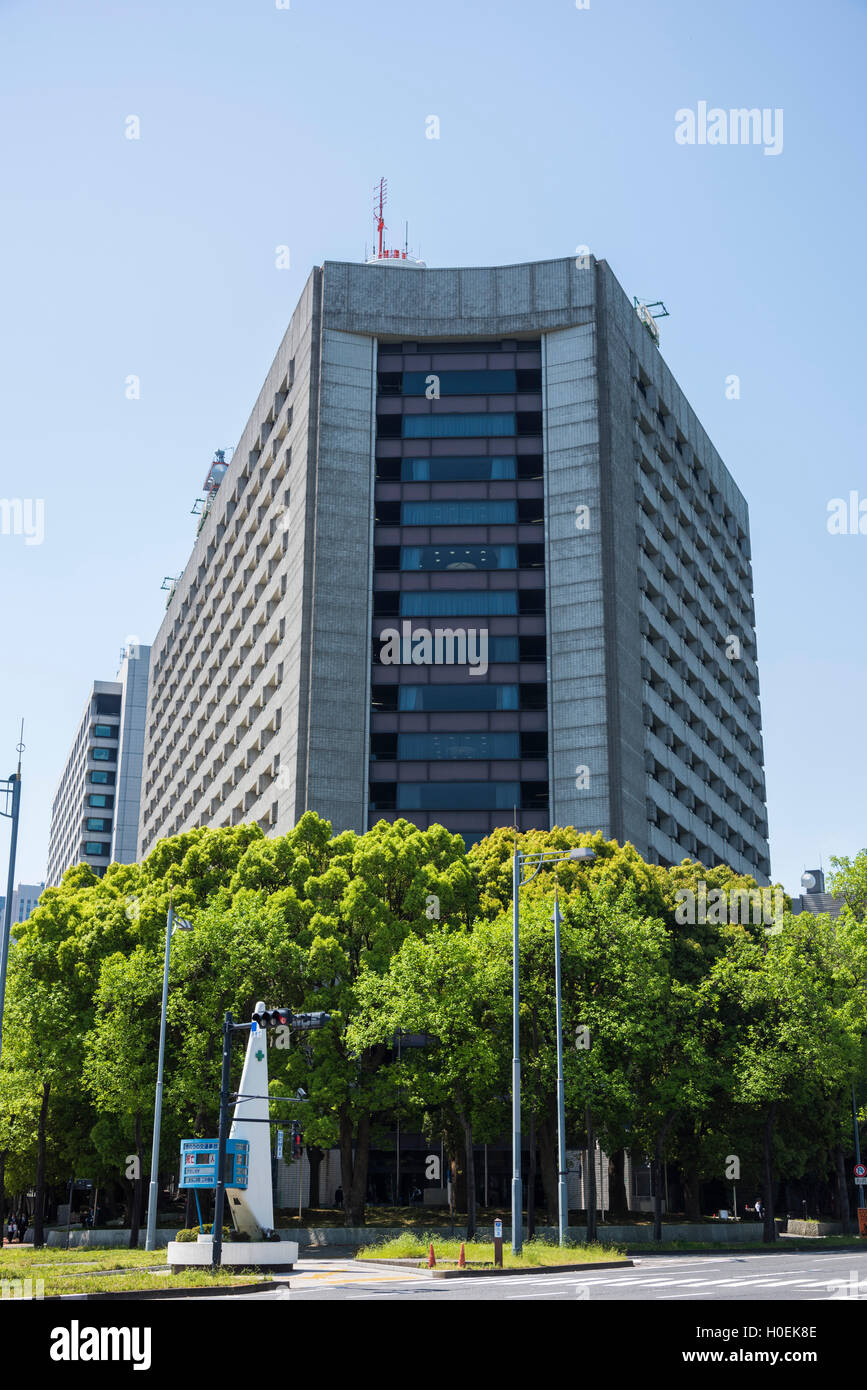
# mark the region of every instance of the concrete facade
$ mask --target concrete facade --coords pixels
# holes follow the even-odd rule
[[[175,590],[153,647],[138,852],[146,855],[160,837],[198,826],[256,821],[269,833],[284,833],[310,807],[341,829],[363,830],[371,819],[369,779],[384,775],[370,755],[372,599],[378,504],[384,401],[378,358],[403,346],[421,352],[428,341],[496,348],[541,342],[541,452],[544,456],[544,519],[548,806],[542,816],[527,812],[520,824],[566,824],[627,841],[658,862],[726,862],[766,883],[769,873],[747,510],[745,502],[607,263],[590,259],[585,269],[571,259],[514,266],[406,271],[395,266],[328,263],[313,271]],[[474,785],[528,775],[486,763],[486,772],[430,765],[420,779],[475,777]],[[430,413],[475,409],[471,399],[433,402]],[[488,823],[511,824],[512,809],[499,807]],[[396,408],[416,414],[429,408],[419,400]],[[452,810],[442,820],[463,832]],[[397,761],[396,786],[408,775]]]

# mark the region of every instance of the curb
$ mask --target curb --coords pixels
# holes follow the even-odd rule
[[[573,1264],[541,1265],[525,1268],[442,1270],[437,1268],[431,1269],[420,1267],[413,1261],[412,1271],[430,1278],[447,1279],[481,1277],[503,1277],[566,1272],[591,1272],[602,1269],[623,1268],[633,1267],[632,1258],[609,1262],[588,1262]],[[404,1269],[410,1272],[410,1267],[404,1261],[380,1260],[359,1261],[355,1263]]]
[[[652,1245],[637,1247],[627,1251],[630,1256],[636,1258],[700,1258],[704,1256],[729,1255],[741,1255],[745,1257],[763,1255],[809,1253],[808,1248],[796,1246],[787,1250],[785,1242],[779,1240],[768,1247],[754,1248],[739,1245],[733,1246],[715,1246],[702,1250],[655,1250]],[[820,1254],[823,1250],[830,1254],[866,1249],[865,1245],[854,1238],[852,1245],[841,1245],[833,1247],[819,1247]],[[796,1237],[795,1240],[805,1240],[810,1238]]]
[[[265,1291],[276,1287],[272,1280],[262,1282],[209,1288],[205,1286],[193,1286],[180,1289],[162,1289],[58,1295],[48,1295],[37,1301],[95,1301],[136,1300],[140,1301],[193,1298],[205,1295],[209,1297],[230,1296],[242,1293]]]

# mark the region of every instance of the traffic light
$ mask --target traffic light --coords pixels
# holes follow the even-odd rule
[[[259,1001],[252,1015],[252,1020],[262,1028],[292,1025],[292,1012],[284,1006],[278,1006],[268,1009],[263,1002]]]
[[[303,1134],[300,1123],[294,1120],[291,1125],[290,1146],[290,1153],[293,1158],[300,1158],[302,1154],[303,1144]]]

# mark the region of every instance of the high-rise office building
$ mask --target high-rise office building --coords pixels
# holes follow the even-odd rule
[[[570,825],[632,843],[652,861],[726,862],[766,883],[769,871],[747,505],[660,354],[653,320],[629,301],[606,263],[592,258],[470,269],[433,269],[386,251],[372,264],[324,263],[310,277],[234,455],[209,476],[206,510],[192,556],[176,582],[152,654],[139,851],[188,827],[253,821],[282,834],[310,807],[340,828],[363,829],[380,818],[444,824],[472,841],[499,825]]]
[[[29,884],[19,883],[13,892],[11,918],[13,924],[22,922],[27,920],[37,905],[40,896],[46,885],[43,881],[39,884]],[[0,926],[2,926],[6,900],[5,896],[0,896]]]
[[[100,877],[110,862],[135,863],[136,855],[150,648],[132,641],[125,647],[116,681],[94,681],[52,804],[47,876],[49,886],[58,884],[68,867],[86,861]]]

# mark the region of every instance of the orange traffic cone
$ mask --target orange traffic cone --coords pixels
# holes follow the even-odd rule
[[[433,1243],[431,1242],[429,1250],[428,1263],[428,1268],[432,1268],[436,1266],[436,1262]]]
[[[460,1249],[458,1264],[458,1268],[465,1268],[466,1266],[465,1248],[462,1242]]]

